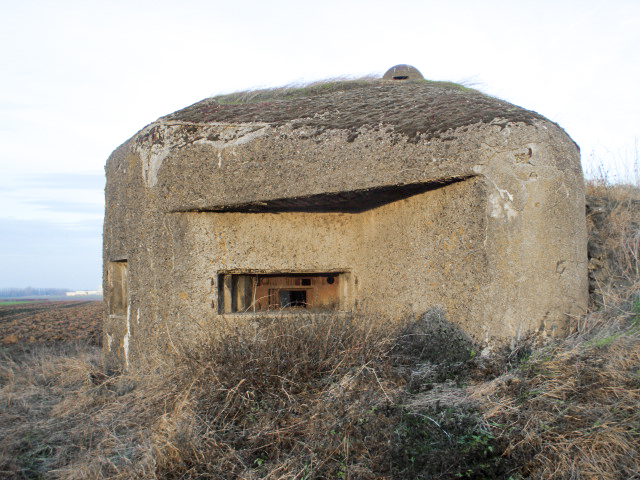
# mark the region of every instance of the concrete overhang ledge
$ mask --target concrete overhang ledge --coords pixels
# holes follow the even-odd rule
[[[325,193],[302,196],[254,201],[234,204],[218,205],[198,208],[188,207],[171,209],[175,213],[179,212],[258,213],[305,212],[313,212],[320,213],[327,212],[360,213],[390,203],[456,183],[464,181],[475,176],[467,175],[423,182],[400,185],[393,185],[347,191]]]

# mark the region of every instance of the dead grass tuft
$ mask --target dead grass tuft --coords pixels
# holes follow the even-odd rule
[[[629,185],[610,185],[592,182],[587,185],[587,217],[589,232],[589,263],[592,303],[600,308],[616,302],[618,294],[630,288],[637,289],[637,283],[640,276],[640,188]]]
[[[180,372],[178,390],[183,392],[183,400],[176,405],[172,418],[156,431],[158,471],[161,476],[175,475],[208,478],[343,478],[347,471],[358,470],[358,478],[376,478],[375,473],[385,461],[391,434],[389,425],[393,423],[393,408],[402,380],[390,367],[389,354],[393,338],[388,328],[372,328],[374,324],[347,316],[297,317],[286,316],[281,318],[263,318],[253,325],[226,327],[200,349],[181,352],[176,359],[176,367]]]
[[[638,408],[640,401],[640,328],[621,319],[609,325],[588,329],[586,333],[578,334],[538,350],[515,371],[474,387],[472,396],[482,402],[486,420],[492,422],[495,435],[509,439],[510,446],[505,453],[518,461],[520,472],[527,478],[632,478],[640,472],[640,415]]]

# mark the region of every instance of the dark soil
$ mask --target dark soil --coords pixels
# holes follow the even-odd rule
[[[101,345],[103,302],[99,301],[37,301],[30,303],[7,305],[0,305],[0,345],[31,344],[76,341],[98,345]]]

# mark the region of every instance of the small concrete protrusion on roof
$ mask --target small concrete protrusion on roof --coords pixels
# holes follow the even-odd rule
[[[414,67],[410,65],[403,64],[399,64],[390,68],[383,76],[383,80],[424,80],[423,75]]]

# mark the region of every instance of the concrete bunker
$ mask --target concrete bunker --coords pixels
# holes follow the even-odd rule
[[[248,321],[255,316],[305,313],[358,312],[395,320],[437,308],[478,342],[501,343],[535,329],[554,334],[563,332],[569,316],[582,313],[587,306],[586,239],[583,181],[578,147],[560,127],[539,114],[458,85],[425,80],[415,68],[398,64],[380,79],[321,83],[299,88],[245,92],[206,99],[148,125],[113,152],[107,163],[106,209],[104,230],[105,354],[106,364],[133,365],[158,338],[189,342],[222,321]]]

